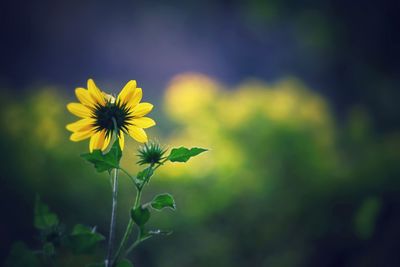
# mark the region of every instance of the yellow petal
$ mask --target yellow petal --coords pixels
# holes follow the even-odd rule
[[[89,91],[83,88],[76,88],[75,93],[78,100],[84,105],[90,108],[94,107],[96,103],[94,101],[90,95]]]
[[[90,109],[82,104],[78,103],[70,103],[67,105],[67,109],[73,114],[79,117],[86,118],[90,117],[92,112],[91,111]]]
[[[124,148],[125,140],[123,131],[120,131],[119,140],[119,144],[122,151]]]
[[[130,80],[123,88],[121,91],[118,96],[118,102],[125,103],[127,102],[127,97],[132,95],[134,93],[136,86],[136,81],[134,80]]]
[[[128,121],[128,123],[130,123],[140,128],[148,128],[154,126],[156,124],[154,120],[150,118],[146,117],[142,117],[138,118],[134,118]]]
[[[142,89],[140,88],[136,88],[135,90],[126,96],[126,98],[125,98],[127,106],[131,108],[136,107],[134,106],[138,105],[142,98]]]
[[[149,103],[139,103],[139,104],[135,106],[132,110],[132,112],[133,113],[129,114],[135,117],[141,117],[147,114],[153,109],[153,105]]]
[[[89,151],[92,152],[93,152],[95,144],[96,144],[99,136],[100,132],[97,132],[91,136],[89,144]]]
[[[94,150],[102,149],[106,138],[106,132],[107,131],[103,130],[96,133],[92,136],[90,140],[89,147],[90,152],[92,152]]]
[[[74,132],[79,131],[85,131],[94,128],[94,124],[95,120],[91,118],[84,118],[86,119],[82,119],[70,124],[66,125],[67,130]]]
[[[106,103],[106,102],[103,95],[96,85],[92,79],[89,79],[87,83],[88,89],[89,92],[91,96],[95,102],[96,103],[102,105],[100,106],[104,106]]]
[[[89,130],[90,131],[79,132],[75,132],[71,134],[70,139],[72,141],[76,142],[81,141],[90,137],[93,135],[93,131]]]
[[[106,150],[108,146],[110,143],[112,136],[112,134],[108,134],[110,135],[106,135],[102,149],[102,151]]]
[[[129,133],[129,135],[137,141],[143,143],[147,142],[148,140],[147,135],[143,129],[132,125],[128,127]]]
[[[106,132],[105,130],[101,130],[99,135],[97,141],[94,145],[94,149],[102,149],[105,142],[106,136]]]

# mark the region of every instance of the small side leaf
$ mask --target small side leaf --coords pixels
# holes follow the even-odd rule
[[[153,174],[154,172],[152,168],[152,167],[148,166],[150,167],[148,167],[141,171],[137,174],[137,179],[143,182],[145,182],[149,180]]]
[[[82,157],[91,163],[95,165],[94,166],[98,172],[111,171],[112,169],[119,168],[119,163],[122,156],[122,152],[120,148],[118,140],[116,140],[108,153],[103,154],[101,150],[95,150],[91,153],[86,153],[81,155]]]
[[[80,254],[81,253],[91,253],[96,247],[98,243],[99,242],[105,239],[103,235],[100,234],[95,231],[95,228],[92,229],[83,225],[79,224],[76,224],[72,232],[69,237],[69,244],[74,253]]]
[[[167,193],[163,193],[165,194],[160,194],[155,197],[151,202],[151,207],[157,210],[161,210],[164,208],[170,208],[173,210],[177,209],[176,208],[175,202],[173,196]]]
[[[131,212],[131,217],[134,222],[139,226],[143,226],[150,218],[150,212],[148,208],[139,207],[135,209],[132,209]]]
[[[51,212],[50,211],[48,206],[42,202],[41,201],[39,196],[36,196],[35,206],[34,211],[34,225],[37,229],[44,230],[49,229],[58,225],[59,224],[59,220],[56,214]]]
[[[199,154],[204,152],[208,150],[207,149],[194,147],[194,148],[189,149],[184,147],[179,147],[181,148],[176,148],[172,149],[169,156],[168,155],[168,160],[172,162],[186,162],[192,157],[199,155]]]

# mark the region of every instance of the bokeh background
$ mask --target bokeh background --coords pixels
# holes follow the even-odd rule
[[[2,1],[0,8],[1,53],[0,72],[0,121],[1,178],[0,263],[4,261],[13,242],[21,239],[34,249],[38,236],[32,225],[34,197],[38,192],[69,228],[78,222],[97,227],[107,236],[111,203],[111,192],[107,175],[98,174],[78,155],[87,151],[87,142],[71,143],[64,125],[74,120],[64,106],[74,98],[74,87],[85,86],[88,77],[94,78],[101,90],[117,93],[128,80],[136,79],[144,91],[144,100],[156,104],[152,116],[159,124],[148,132],[151,138],[171,147],[181,145],[206,147],[211,150],[183,165],[167,165],[152,181],[143,198],[149,201],[155,193],[170,192],[175,196],[178,208],[176,212],[156,213],[150,224],[175,231],[172,235],[145,242],[131,257],[136,266],[148,267],[205,266],[257,266],[280,267],[303,266],[400,266],[400,156],[399,105],[400,65],[399,2],[395,1],[294,0],[204,1],[58,1]],[[121,177],[118,234],[122,233],[135,193],[128,180]],[[137,144],[130,140],[122,162],[132,172],[138,171],[135,165]],[[67,266],[78,266],[91,259],[83,258],[78,262],[65,261]]]

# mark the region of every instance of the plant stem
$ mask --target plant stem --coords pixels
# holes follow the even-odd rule
[[[132,231],[134,224],[133,220],[131,219],[130,219],[126,229],[124,235],[118,248],[113,262],[115,263],[118,261],[122,251],[123,250],[130,235]]]
[[[167,158],[165,158],[165,159],[158,163],[158,165],[152,170],[154,171],[160,167],[162,165],[169,159]]]
[[[139,189],[136,183],[137,178],[132,176],[132,175],[129,174],[126,170],[121,167],[120,166],[120,170],[128,176],[132,181],[136,187],[138,189]]]
[[[112,260],[112,255],[115,232],[116,222],[116,212],[117,206],[118,186],[118,169],[114,169],[114,173],[112,187],[112,209],[110,227],[109,238],[107,254],[107,259],[106,257],[105,263],[106,267],[111,267],[112,265],[111,258]]]
[[[130,219],[126,229],[123,237],[114,258],[113,264],[117,262],[125,246],[128,239],[132,232],[134,224],[134,220]],[[134,209],[138,208],[140,206],[140,202],[142,190],[140,189],[138,189],[136,196],[134,205]]]
[[[136,241],[126,250],[125,254],[129,254],[137,245],[139,245],[142,240],[141,241],[139,236]]]

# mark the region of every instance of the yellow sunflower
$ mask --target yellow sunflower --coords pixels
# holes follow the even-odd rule
[[[143,143],[147,142],[148,138],[144,130],[155,125],[154,119],[143,117],[152,110],[153,105],[149,103],[140,103],[142,96],[142,89],[137,87],[136,81],[132,80],[127,83],[116,98],[101,91],[96,85],[92,79],[89,79],[87,83],[88,89],[78,88],[75,90],[76,96],[80,103],[69,103],[66,108],[73,114],[81,118],[81,119],[66,126],[69,131],[73,132],[70,137],[70,140],[76,142],[90,138],[89,147],[90,152],[97,149],[105,150],[108,146],[115,131],[122,151],[124,147],[124,134],[127,134],[137,141]]]

